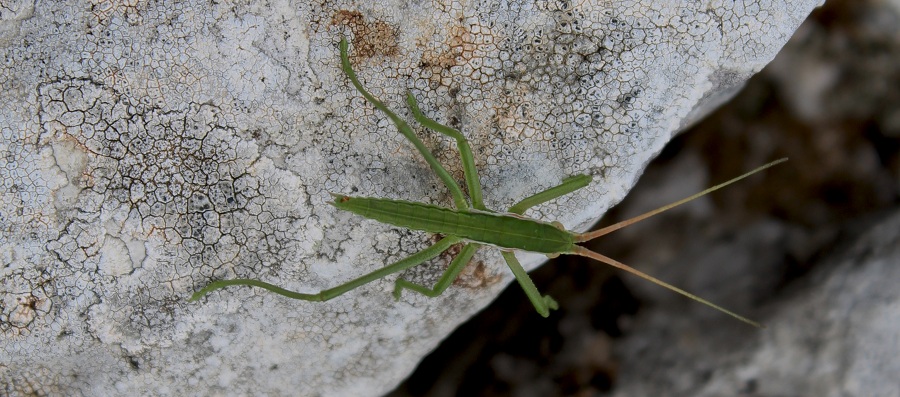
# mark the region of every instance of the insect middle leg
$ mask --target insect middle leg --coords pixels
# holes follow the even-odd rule
[[[399,131],[409,142],[413,144],[435,173],[449,189],[455,204],[458,209],[467,209],[468,205],[462,191],[448,171],[443,167],[423,143],[415,134],[410,126],[401,118],[389,109],[380,101],[368,92],[359,81],[349,61],[348,49],[349,45],[346,38],[342,38],[339,46],[342,64],[342,69],[356,89],[368,102],[388,116],[395,125]]]
[[[426,116],[422,113],[414,96],[411,93],[407,95],[407,103],[414,116],[415,120],[427,128],[451,137],[457,142],[457,146],[463,167],[466,183],[472,202],[474,208],[480,210],[487,210],[483,202],[482,190],[474,161],[474,157],[467,140],[463,134],[457,130],[448,126],[442,124]]]
[[[420,293],[429,297],[434,297],[438,296],[446,290],[452,283],[471,259],[480,246],[479,244],[469,243],[464,246],[460,252],[451,262],[447,269],[432,289],[419,284],[416,284],[401,278],[398,278],[395,284],[395,288],[393,294],[395,299],[399,299],[404,288]]]

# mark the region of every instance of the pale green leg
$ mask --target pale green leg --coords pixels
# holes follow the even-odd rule
[[[513,252],[503,251],[501,253],[524,292],[539,314],[543,317],[548,317],[550,310],[555,310],[559,308],[558,304],[553,298],[548,295],[541,295],[534,283],[515,256]]]
[[[359,81],[349,61],[348,48],[348,41],[343,37],[339,45],[342,64],[342,69],[356,89],[364,96],[367,101],[384,113],[389,117],[399,130],[416,148],[437,175],[449,189],[454,200],[456,207],[461,210],[468,208],[463,192],[449,173],[437,160],[424,144],[415,134],[412,129],[405,121],[390,110],[381,102],[369,93],[365,89]]]
[[[356,77],[349,61],[347,40],[343,38],[340,44],[342,68],[358,91],[374,106],[388,115],[400,131],[417,149],[450,190],[458,209],[468,208],[461,190],[450,175],[414,134],[409,125],[366,91]],[[474,163],[474,157],[465,137],[458,131],[424,116],[419,109],[414,97],[410,93],[407,97],[407,102],[413,112],[415,119],[425,127],[452,137],[456,140],[463,165],[467,187],[472,198],[473,207],[480,210],[487,210],[483,204],[482,193]],[[469,244],[464,247],[435,286],[431,289],[399,278],[395,285],[394,295],[398,298],[404,288],[416,291],[431,297],[437,296],[448,288],[477,250],[477,245]],[[504,252],[503,255],[513,273],[538,312],[546,318],[549,314],[549,310],[558,308],[558,304],[548,296],[541,296],[531,279],[511,252]],[[591,177],[587,175],[580,175],[567,179],[560,185],[525,199],[510,208],[509,212],[520,214],[531,207],[569,193],[590,183]]]
[[[407,102],[416,120],[426,128],[445,134],[456,140],[463,166],[466,182],[472,200],[473,208],[481,210],[487,210],[483,203],[481,186],[474,163],[474,157],[466,139],[460,132],[450,127],[441,124],[425,116],[420,110],[414,97],[408,93]],[[480,245],[473,243],[466,245],[452,262],[437,283],[431,288],[402,279],[396,281],[394,293],[395,298],[399,299],[404,288],[418,292],[429,297],[437,297],[448,288],[472,258]]]
[[[395,299],[400,299],[403,288],[418,292],[429,297],[434,297],[438,296],[446,290],[452,283],[471,259],[480,245],[475,243],[471,243],[464,246],[458,255],[451,262],[448,268],[432,289],[422,285],[413,283],[403,279],[398,279],[395,284],[394,295]]]
[[[481,188],[474,162],[474,157],[465,137],[457,130],[441,124],[425,116],[419,109],[414,97],[410,93],[407,97],[407,101],[417,121],[424,126],[449,136],[455,139],[463,164],[466,181],[473,203],[473,207],[480,210],[487,210],[483,204]],[[558,303],[549,296],[542,296],[526,272],[512,252],[501,252],[504,258],[528,298],[542,317],[549,317],[549,311],[558,309]],[[512,213],[521,214],[529,208],[542,203],[559,197],[586,186],[591,182],[591,175],[579,175],[565,179],[562,184],[529,197],[519,202],[508,210]],[[413,284],[403,280],[398,280],[395,290],[395,296],[399,296],[399,292],[403,287],[415,290],[429,296],[436,296],[446,288],[464,267],[463,262],[457,264],[455,259],[450,267],[433,290],[429,290],[425,287]],[[460,268],[455,270],[455,265]]]
[[[462,133],[452,128],[439,123],[423,114],[419,108],[416,100],[412,94],[407,94],[407,103],[413,113],[415,119],[425,127],[446,135],[452,138],[456,141],[462,162],[467,187],[472,200],[473,207],[479,210],[487,210],[483,203],[482,190],[476,168],[472,152],[467,140]]]
[[[474,209],[487,210],[483,204],[482,191],[475,166],[474,159],[471,149],[465,137],[458,131],[429,118],[422,113],[415,99],[411,94],[407,94],[407,102],[417,122],[427,128],[444,134],[456,140],[463,166],[467,186]],[[431,288],[402,279],[398,279],[395,285],[394,296],[399,299],[404,288],[418,292],[429,297],[437,297],[446,290],[458,276],[474,255],[480,245],[472,243],[466,245],[452,262],[437,283]]]
[[[520,201],[509,208],[508,212],[521,215],[528,209],[535,206],[565,195],[587,186],[592,182],[592,175],[582,174],[566,178],[561,184],[530,196]]]
[[[212,291],[229,286],[240,285],[256,286],[293,299],[312,301],[326,301],[358,287],[391,274],[399,272],[422,263],[435,257],[453,245],[461,241],[460,237],[449,236],[442,239],[433,245],[419,252],[392,264],[357,278],[351,281],[333,288],[325,290],[315,294],[307,294],[290,291],[262,281],[251,279],[220,280],[211,283],[191,296],[190,301],[195,301]]]
[[[513,252],[503,251],[502,255],[528,298],[541,316],[548,317],[550,310],[558,310],[558,303],[551,297],[540,293],[529,276],[515,256]],[[522,200],[509,208],[508,212],[521,215],[526,210],[534,206],[565,195],[588,185],[592,179],[590,175],[577,175],[566,179],[559,185],[538,193]]]

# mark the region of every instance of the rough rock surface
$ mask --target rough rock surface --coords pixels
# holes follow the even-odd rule
[[[716,193],[594,241],[593,249],[665,279],[764,322],[780,333],[801,334],[811,321],[772,322],[773,309],[794,305],[798,288],[813,294],[823,276],[814,269],[836,263],[825,259],[845,250],[834,250],[864,232],[858,225],[900,208],[900,90],[900,6],[896,0],[833,0],[813,12],[770,65],[753,77],[735,99],[672,141],[649,166],[625,199],[608,213],[602,224],[609,224],[696,192],[767,158],[790,157],[790,161]],[[733,320],[651,284],[575,257],[559,257],[530,274],[537,285],[560,301],[562,308],[546,320],[535,315],[516,287],[511,285],[498,299],[442,342],[392,396],[514,395],[519,396],[575,395],[605,395],[613,390],[662,390],[675,378],[682,390],[696,390],[720,377],[729,378],[731,390],[752,390],[726,370],[698,375],[697,368],[721,365],[735,351],[742,351],[756,332],[735,325]],[[776,375],[766,388],[767,377],[757,378],[755,396],[813,396],[816,385],[795,383],[776,393],[773,388],[790,384]],[[693,340],[720,339],[733,330],[733,343],[717,343],[719,351],[709,364],[709,352],[691,353],[685,349],[707,350],[711,347]],[[868,377],[869,391],[890,391],[896,380],[893,374],[881,372],[882,377]],[[698,322],[705,328],[681,340],[672,330],[686,323]],[[855,377],[828,379],[834,390],[854,390]],[[856,366],[879,366],[876,354],[868,365],[860,360]],[[809,315],[829,315],[829,310],[819,310]],[[848,330],[869,326],[856,322]],[[665,352],[672,348],[686,358]],[[828,341],[835,346],[848,341]]]
[[[900,352],[900,291],[897,287],[900,269],[900,210],[875,219],[860,237],[840,242],[838,248],[804,280],[783,293],[784,297],[761,312],[769,328],[760,331],[718,324],[712,328],[695,317],[681,321],[673,316],[661,314],[637,323],[636,332],[620,344],[618,353],[629,358],[621,369],[623,375],[615,396],[657,395],[723,396],[732,395],[786,396],[793,395],[838,396],[897,396],[900,392],[900,383],[896,383],[896,374],[900,372],[900,361],[895,359]]]
[[[749,299],[748,306],[766,305],[755,312],[769,327],[760,331],[737,330],[724,323],[700,322],[666,304],[655,305],[650,314],[632,324],[633,334],[617,343],[621,377],[615,395],[652,395],[659,393],[699,396],[751,395],[756,396],[900,396],[896,374],[900,372],[900,293],[896,287],[900,274],[900,98],[893,88],[900,79],[900,2],[889,0],[831,1],[804,25],[757,82],[760,88],[771,90],[779,111],[761,105],[759,121],[742,124],[749,133],[743,147],[776,147],[791,158],[785,177],[770,181],[773,189],[756,204],[779,217],[743,229],[738,238],[714,240],[671,263],[701,285],[727,284],[709,289],[725,299]],[[758,276],[737,285],[721,269],[723,263],[753,270],[741,274],[773,275],[770,281]],[[755,101],[746,100],[728,117],[722,117],[719,128],[735,123]],[[765,197],[775,198],[776,202],[767,204]]]
[[[326,304],[296,302],[247,288],[228,289],[194,305],[185,301],[192,291],[214,279],[251,276],[309,292],[330,287],[423,248],[429,237],[364,221],[325,205],[330,191],[449,204],[446,191],[382,116],[362,101],[339,71],[336,44],[342,33],[352,39],[353,61],[366,84],[396,110],[405,91],[414,92],[428,115],[464,130],[472,143],[489,207],[500,208],[578,172],[596,175],[593,186],[529,213],[581,230],[624,195],[644,166],[677,129],[695,119],[772,58],[817,1],[717,2],[676,7],[667,2],[519,2],[512,10],[503,2],[409,4],[394,0],[309,6],[307,1],[278,1],[262,6],[205,2],[11,2],[0,4],[0,127],[4,157],[0,158],[0,348],[0,383],[8,394],[183,394],[200,390],[213,394],[372,395],[386,391],[450,330],[489,301],[510,279],[493,252],[481,255],[459,284],[438,300],[409,294],[396,304],[389,295],[393,280],[379,281]],[[460,179],[461,170],[451,143],[428,134],[425,141]],[[436,279],[447,257],[403,276],[423,282]],[[534,266],[542,258],[527,255],[526,266]]]

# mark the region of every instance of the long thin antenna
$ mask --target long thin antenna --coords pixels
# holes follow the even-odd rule
[[[594,231],[576,235],[575,240],[578,243],[589,241],[638,222],[645,219],[678,206],[720,189],[745,178],[776,165],[785,162],[789,158],[781,158],[754,169],[737,177],[709,188],[683,199],[663,206],[640,215],[634,217]]]
[[[758,328],[765,328],[761,324],[733,312],[700,297],[658,279],[613,259],[580,246],[576,246],[572,254],[591,258],[607,264],[630,273],[673,291],[694,300],[704,304],[728,315],[738,320]]]

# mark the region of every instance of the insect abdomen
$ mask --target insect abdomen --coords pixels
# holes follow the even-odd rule
[[[460,211],[426,204],[406,201],[364,197],[335,196],[336,200],[332,204],[337,208],[355,213],[370,219],[405,228],[461,237],[473,241],[508,248],[549,254],[568,252],[575,243],[571,233],[544,222],[496,213]]]

